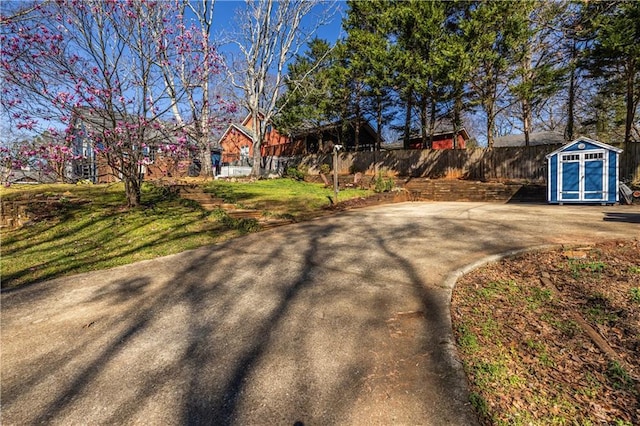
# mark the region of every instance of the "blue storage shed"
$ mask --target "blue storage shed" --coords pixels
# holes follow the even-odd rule
[[[547,199],[549,203],[561,204],[566,203],[590,203],[613,204],[619,201],[619,190],[619,157],[622,150],[618,148],[584,137],[580,137],[546,156],[548,165]]]

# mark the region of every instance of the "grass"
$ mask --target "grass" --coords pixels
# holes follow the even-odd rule
[[[259,224],[254,219],[232,219],[222,211],[206,212],[195,202],[182,199],[164,189],[145,183],[142,193],[142,204],[141,208],[125,209],[126,202],[122,184],[108,185],[18,185],[0,190],[2,201],[19,199],[40,200],[29,207],[41,210],[45,218],[18,229],[2,229],[0,267],[3,288],[11,288],[57,277],[89,271],[103,269],[176,253],[219,242],[250,232],[259,231]],[[294,181],[289,178],[249,183],[215,182],[206,185],[206,190],[223,196],[241,206],[260,209],[267,215],[276,215],[299,220],[316,215],[330,203],[326,197],[332,192],[321,185]],[[340,193],[340,200],[367,195],[367,191],[349,190]]]
[[[569,268],[572,272],[575,279],[579,279],[582,273],[586,272],[594,274],[602,273],[605,269],[607,265],[600,261],[587,261],[571,260],[568,262]]]
[[[479,349],[479,345],[478,340],[476,336],[469,325],[465,324],[461,324],[457,329],[458,333],[458,337],[457,341],[460,348],[464,353],[471,354],[475,353]]]
[[[333,190],[321,184],[312,184],[292,179],[273,179],[248,182],[215,181],[206,185],[204,190],[230,203],[236,204],[240,207],[262,210],[264,215],[279,216],[287,215],[301,220],[315,214],[330,203],[328,197],[333,197]],[[357,197],[364,197],[371,195],[371,191],[355,189],[341,190],[338,196],[338,202]]]

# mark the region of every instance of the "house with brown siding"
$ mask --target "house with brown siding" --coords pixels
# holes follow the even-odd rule
[[[309,126],[305,128],[296,130],[287,135],[280,132],[270,123],[266,123],[265,137],[261,145],[261,157],[285,157],[297,155],[313,154],[330,151],[335,144],[342,145],[346,151],[370,151],[376,149],[377,134],[367,121],[362,121],[357,131],[353,122],[345,122],[341,121],[319,126]],[[222,136],[219,143],[222,150],[222,163],[227,164],[239,164],[253,157],[253,139],[254,131],[250,113],[241,123],[231,124]]]
[[[465,149],[467,142],[470,138],[468,133],[464,127],[458,130],[457,134],[454,135],[454,132],[450,123],[441,120],[435,124],[431,139],[427,133],[426,142],[421,135],[415,135],[411,137],[409,143],[410,149],[433,149],[437,150],[458,149]]]
[[[248,114],[244,120],[240,123],[231,124],[222,135],[219,144],[222,150],[222,164],[239,164],[252,158],[253,156],[253,148],[254,126],[251,114]],[[261,146],[261,156],[278,156],[291,155],[291,139],[287,136],[280,133],[268,122],[265,131],[265,136]]]
[[[369,123],[365,120],[361,120],[357,127],[354,120],[348,121],[338,121],[318,126],[311,126],[295,131],[292,136],[297,145],[300,154],[310,154],[330,152],[334,145],[341,145],[344,151],[374,151],[378,149],[378,142],[383,143],[382,139],[378,137],[377,133]]]
[[[425,149],[444,150],[461,149],[465,149],[470,138],[469,134],[464,127],[458,130],[456,136],[450,126],[443,122],[438,122],[434,129],[434,133],[431,137],[431,142],[428,134],[425,141],[421,135],[411,135],[408,149],[414,149],[418,150]],[[385,150],[400,150],[404,149],[404,141],[399,141],[382,146]]]

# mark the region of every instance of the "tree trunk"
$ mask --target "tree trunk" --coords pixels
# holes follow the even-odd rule
[[[530,104],[528,99],[523,99],[522,102],[523,122],[523,126],[525,141],[525,146],[530,146],[531,119],[531,109]]]
[[[413,91],[410,86],[407,91],[406,110],[404,130],[404,148],[405,150],[409,149],[410,145],[411,118],[411,113],[413,105],[412,106],[413,95]]]
[[[261,172],[261,159],[262,161],[261,152],[261,140],[255,140],[253,146],[253,151],[251,168],[251,177],[259,177]]]
[[[420,111],[421,133],[421,145],[424,150],[430,148],[428,142],[428,138],[429,136],[427,130],[427,112],[428,106],[427,97],[423,96],[420,101]]]
[[[634,79],[636,72],[636,63],[634,58],[630,57],[627,62],[626,71],[626,110],[625,133],[623,145],[621,148],[624,149],[631,140],[631,132],[635,115],[636,105],[634,98]]]
[[[433,143],[435,130],[436,118],[436,104],[434,98],[433,100],[432,98],[430,107],[429,128],[429,132],[428,149],[433,149]]]
[[[125,193],[127,201],[127,206],[130,208],[139,206],[141,201],[141,182],[139,178],[127,177],[124,178],[125,188]]]
[[[360,127],[360,119],[356,118],[354,126],[354,135],[355,151],[357,152],[359,151]]]
[[[494,140],[494,136],[495,118],[493,113],[493,109],[492,105],[485,105],[485,112],[487,116],[487,146],[489,149],[493,149]]]
[[[357,152],[359,151],[360,137],[360,132],[361,114],[359,106],[359,100],[357,100],[356,109],[356,114],[354,122],[354,137],[355,151]]]
[[[254,135],[252,139],[252,150],[253,148],[252,158],[253,164],[252,163],[251,177],[259,177],[261,169],[261,154],[262,134],[260,122],[257,111],[252,112],[253,131]]]
[[[381,136],[383,116],[382,111],[382,98],[379,94],[377,97],[376,124],[377,131],[376,135],[375,146],[375,150],[380,151],[381,149]]]
[[[530,135],[532,127],[532,121],[531,100],[533,96],[533,91],[525,90],[521,100],[522,111],[523,129],[525,140],[525,146],[530,146]],[[532,60],[530,48],[527,48],[522,64],[523,72],[523,83],[530,85],[533,79],[532,72]]]
[[[201,176],[209,177],[213,176],[213,169],[211,159],[211,149],[208,143],[206,143],[201,145],[200,155],[201,165]]]
[[[453,115],[453,149],[458,148],[458,137],[459,131],[461,127],[461,115],[463,104],[461,90],[456,90],[454,102]]]
[[[568,91],[567,120],[567,124],[565,132],[565,140],[569,141],[574,139],[574,110],[576,91],[575,87],[576,61],[576,55],[577,53],[575,40],[573,40],[571,50],[570,75],[569,86]]]

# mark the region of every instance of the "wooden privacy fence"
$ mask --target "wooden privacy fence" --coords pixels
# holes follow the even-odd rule
[[[541,146],[521,147],[480,148],[461,150],[405,150],[339,153],[339,174],[351,174],[359,172],[371,175],[384,171],[397,176],[436,178],[461,178],[480,181],[510,179],[537,182],[547,182],[547,165],[545,156],[563,145],[539,145]],[[620,179],[626,181],[640,181],[640,142],[626,144],[620,160]],[[318,174],[322,164],[332,165],[332,154],[319,154],[287,159],[285,164],[281,158],[277,163],[281,166],[302,165],[308,167],[308,174]]]

